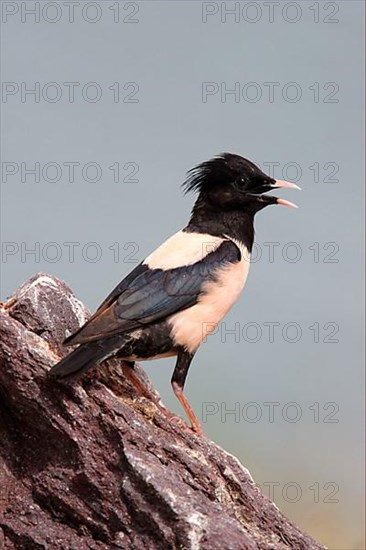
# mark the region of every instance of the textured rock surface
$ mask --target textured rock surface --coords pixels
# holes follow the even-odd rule
[[[86,378],[72,384],[50,380],[45,374],[65,351],[60,342],[87,318],[88,312],[63,282],[44,274],[38,274],[20,288],[12,299],[0,309],[0,549],[86,550],[91,549],[281,549],[309,550],[323,548],[286,519],[255,485],[248,471],[232,456],[204,437],[198,436],[170,419],[163,409],[142,398],[137,399],[132,388],[122,374],[120,363],[113,359],[96,378]],[[148,382],[141,368],[137,373]]]

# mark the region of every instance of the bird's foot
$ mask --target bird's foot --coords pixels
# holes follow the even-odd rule
[[[177,415],[166,409],[163,410],[165,411],[163,411],[168,418],[170,423],[171,422],[174,426],[174,424],[178,427],[186,431],[192,432],[192,431],[198,435],[203,435],[203,432],[201,427],[198,422],[194,425],[190,426],[178,415]]]
[[[12,297],[6,302],[0,302],[0,309],[2,309],[6,310],[11,308],[17,302],[17,298],[16,297]]]

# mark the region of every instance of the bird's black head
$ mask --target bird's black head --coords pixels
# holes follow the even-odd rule
[[[272,204],[279,204],[297,207],[288,201],[263,194],[274,189],[283,187],[300,188],[292,183],[273,179],[265,174],[252,162],[238,155],[230,153],[224,153],[197,166],[188,172],[184,185],[186,192],[195,191],[200,193],[196,205],[205,206],[217,211],[244,211],[252,216],[266,206]]]

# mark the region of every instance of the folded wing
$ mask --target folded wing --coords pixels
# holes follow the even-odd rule
[[[165,270],[161,269],[151,269],[146,265],[140,264],[120,283],[116,287],[101,305],[91,319],[73,335],[65,340],[66,344],[74,345],[98,340],[133,330],[163,319],[176,312],[194,305],[202,292],[202,288],[205,283],[218,277],[220,270],[229,264],[239,262],[241,258],[241,253],[237,245],[233,241],[226,239],[215,250],[209,253],[198,262],[188,265]]]

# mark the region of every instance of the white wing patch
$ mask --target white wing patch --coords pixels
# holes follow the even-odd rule
[[[211,252],[215,251],[225,239],[207,234],[197,233],[192,233],[179,231],[166,241],[144,260],[143,264],[147,265],[151,269],[170,269],[186,265],[191,265],[201,260]]]
[[[223,318],[237,300],[245,285],[250,265],[250,254],[247,248],[241,243],[230,238],[240,248],[241,254],[241,261],[234,264],[227,265],[217,270],[217,280],[207,282],[203,287],[204,291],[199,300],[194,306],[173,315],[168,318],[168,322],[171,327],[172,335],[175,344],[182,346],[189,352],[194,352],[205,338],[214,331]]]

